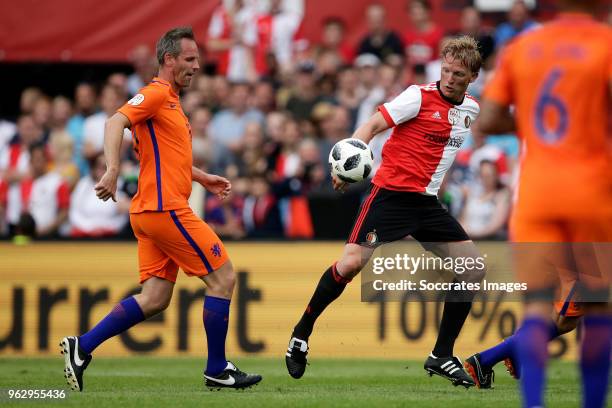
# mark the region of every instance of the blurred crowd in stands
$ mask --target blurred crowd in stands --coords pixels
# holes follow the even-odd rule
[[[478,99],[500,49],[516,35],[537,25],[523,1],[516,1],[501,24],[488,28],[482,23],[479,11],[472,7],[462,10],[460,32],[448,32],[431,20],[429,3],[425,0],[407,1],[406,32],[395,32],[387,27],[385,7],[373,3],[365,10],[369,30],[356,45],[345,42],[345,23],[340,16],[325,19],[319,43],[310,43],[300,36],[301,15],[282,9],[280,0],[272,0],[270,10],[261,15],[239,0],[230,7],[220,5],[213,15],[202,45],[204,62],[217,65],[214,73],[202,71],[181,96],[181,104],[192,125],[194,164],[206,171],[226,176],[233,183],[233,195],[223,202],[195,185],[190,203],[193,209],[223,237],[317,238],[308,204],[312,194],[328,194],[331,201],[339,196],[331,188],[327,157],[333,143],[347,137],[375,111],[378,105],[393,98],[410,85],[438,81],[440,72],[439,47],[447,36],[471,35],[479,41],[484,64],[478,80],[468,90]],[[132,148],[130,131],[125,132],[121,183],[116,202],[97,200],[93,187],[105,170],[103,150],[105,120],[157,73],[153,48],[138,46],[132,53],[133,74],[112,73],[103,84],[78,83],[72,95],[49,97],[36,88],[26,88],[21,95],[20,114],[16,121],[0,120],[0,237],[21,234],[43,237],[84,237],[129,236],[128,203],[137,190],[138,160]],[[483,135],[474,123],[472,141],[467,139],[441,189],[440,199],[474,239],[504,239],[519,148],[514,135]],[[370,145],[378,161],[381,150],[391,131],[376,136]]]

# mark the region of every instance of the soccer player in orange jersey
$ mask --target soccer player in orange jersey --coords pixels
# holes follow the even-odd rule
[[[570,281],[568,276],[553,276],[552,272],[568,258],[572,258],[585,314],[580,356],[583,387],[583,406],[591,408],[605,407],[610,365],[610,351],[612,335],[612,320],[608,303],[612,233],[612,153],[610,141],[609,117],[612,92],[612,29],[594,21],[590,14],[597,8],[597,0],[559,0],[563,11],[555,20],[519,37],[504,50],[495,73],[484,91],[480,121],[483,132],[502,133],[516,130],[523,143],[519,184],[510,227],[515,249],[518,278],[528,284],[524,320],[516,335],[515,355],[519,362],[524,405],[528,407],[543,407],[543,393],[548,341],[550,337],[553,292],[555,280]]]
[[[141,293],[123,300],[101,321],[90,331],[78,337],[65,337],[60,343],[65,359],[65,377],[73,390],[83,391],[83,372],[92,359],[91,352],[105,340],[166,309],[171,299],[179,267],[189,276],[196,276],[205,282],[207,289],[204,301],[203,320],[208,346],[208,359],[204,375],[206,386],[216,388],[245,388],[260,382],[262,376],[244,373],[225,358],[225,341],[228,328],[229,307],[235,282],[234,270],[223,245],[211,228],[193,213],[188,203],[193,180],[200,183],[210,192],[224,198],[230,193],[231,185],[225,178],[206,173],[192,166],[191,132],[189,123],[181,107],[178,94],[181,89],[188,86],[191,79],[200,69],[198,49],[191,28],[176,28],[165,33],[157,43],[158,75],[106,122],[104,147],[108,170],[94,189],[101,200],[115,199],[120,162],[120,147],[124,128],[130,128],[140,163],[138,191],[131,204],[130,219],[138,244]]]

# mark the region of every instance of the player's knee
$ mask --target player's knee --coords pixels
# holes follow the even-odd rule
[[[208,288],[208,293],[225,298],[231,298],[236,282],[236,275],[230,262],[228,262],[208,276],[205,281]]]
[[[559,336],[572,331],[577,327],[580,317],[574,316],[561,316],[557,322],[557,329]]]
[[[482,281],[485,277],[487,269],[485,264],[480,267],[473,267],[466,270],[461,274],[461,280],[472,283],[477,283]]]
[[[359,273],[363,266],[361,260],[360,256],[351,254],[352,255],[345,255],[336,265],[337,270],[340,275],[348,279],[352,279],[354,277]]]
[[[168,307],[170,303],[171,297],[163,296],[153,296],[143,295],[139,301],[144,314],[148,317],[148,316],[152,316],[163,311]]]
[[[474,282],[478,282],[482,281],[485,277],[486,276],[487,268],[484,264],[482,268],[472,268],[470,271],[471,276],[470,280]]]

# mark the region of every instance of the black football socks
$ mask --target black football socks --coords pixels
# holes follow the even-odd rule
[[[334,264],[325,271],[321,278],[309,303],[305,311],[297,325],[295,326],[292,337],[296,337],[302,340],[307,340],[312,332],[315,321],[328,305],[338,298],[343,291],[350,280],[339,275]]]

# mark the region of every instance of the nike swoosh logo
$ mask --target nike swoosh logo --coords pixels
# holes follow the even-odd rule
[[[73,354],[73,358],[77,366],[78,365],[80,367],[84,364],[84,360],[80,359],[80,357],[78,353],[78,340],[79,339],[75,340],[75,346]]]
[[[233,376],[229,375],[227,376],[230,378],[226,379],[219,379],[211,377],[205,376],[206,378],[223,385],[233,385],[235,384],[235,380]]]

